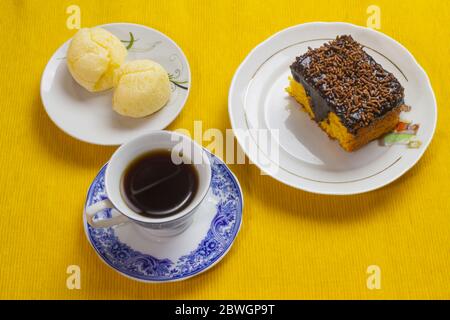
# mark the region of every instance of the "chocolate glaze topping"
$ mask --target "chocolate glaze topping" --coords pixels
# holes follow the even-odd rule
[[[404,89],[394,75],[386,70],[364,51],[362,46],[349,35],[342,35],[316,49],[309,48],[308,52],[297,58],[295,62],[290,66],[292,74],[295,80],[303,85],[306,91],[311,98],[313,111],[317,122],[324,120],[330,111],[335,113],[350,132],[354,133],[360,128],[367,126],[393,109],[404,104]]]

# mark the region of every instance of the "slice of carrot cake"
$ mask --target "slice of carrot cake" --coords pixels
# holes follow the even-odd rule
[[[286,90],[292,96],[332,139],[337,139],[342,147],[348,151],[354,151],[393,129],[399,121],[399,116],[404,104],[404,89],[394,75],[386,70],[364,51],[362,45],[357,42],[349,35],[342,35],[316,49],[309,48],[306,53],[296,58],[296,60],[290,67],[292,75],[290,79],[290,85]]]

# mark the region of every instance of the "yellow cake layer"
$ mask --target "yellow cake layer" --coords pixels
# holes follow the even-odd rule
[[[343,149],[347,151],[354,151],[365,145],[371,141],[378,138],[382,135],[394,129],[399,120],[400,107],[398,107],[388,113],[383,117],[375,121],[370,125],[360,129],[354,134],[350,133],[346,127],[342,123],[339,117],[331,111],[326,119],[318,123],[321,128],[327,133],[330,138],[338,140]],[[289,77],[290,85],[286,90],[298,103],[302,105],[304,110],[308,113],[313,121],[315,117],[311,105],[311,100],[303,86],[291,77]]]

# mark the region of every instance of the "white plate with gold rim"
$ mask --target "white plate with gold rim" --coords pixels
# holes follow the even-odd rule
[[[144,118],[135,119],[122,116],[114,112],[112,108],[112,90],[96,93],[90,93],[75,82],[69,72],[66,63],[66,54],[70,41],[65,42],[53,55],[45,68],[41,81],[41,98],[45,109],[52,121],[62,130],[75,138],[89,143],[103,145],[118,145],[148,131],[164,129],[178,116],[185,104],[189,94],[191,83],[191,76],[189,64],[186,57],[180,47],[170,38],[158,31],[145,26],[129,23],[113,23],[99,26],[111,32],[124,42],[128,49],[127,60],[146,59],[154,60],[163,66],[171,77],[171,96],[167,105],[157,112]]]
[[[232,126],[238,141],[250,160],[268,174],[287,185],[307,191],[322,194],[346,195],[367,192],[384,186],[398,178],[417,163],[427,148],[434,134],[437,118],[436,100],[428,76],[407,49],[396,41],[380,32],[346,23],[329,23],[317,22],[294,26],[277,33],[252,50],[236,71],[229,90],[229,114]],[[337,142],[330,139],[299,107],[296,101],[283,90],[288,86],[289,67],[296,57],[306,52],[309,47],[315,48],[332,39],[347,33],[364,46],[366,51],[387,70],[393,73],[405,89],[405,104],[412,106],[412,111],[401,114],[401,119],[409,120],[421,125],[416,137],[423,144],[417,149],[409,149],[404,145],[382,146],[378,141],[374,141],[357,151],[350,154],[339,147]]]

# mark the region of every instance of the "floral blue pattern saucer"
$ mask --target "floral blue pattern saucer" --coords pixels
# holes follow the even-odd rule
[[[147,229],[134,223],[128,223],[108,228],[95,229],[89,226],[84,218],[84,226],[87,238],[97,253],[105,263],[123,275],[133,279],[145,282],[167,282],[187,279],[207,270],[221,260],[227,253],[234,241],[239,231],[242,220],[243,198],[239,183],[231,171],[218,157],[209,154],[212,167],[212,177],[210,191],[194,216],[192,224],[182,233],[173,237],[165,238],[158,238]],[[88,192],[85,207],[89,206],[106,198],[104,182],[104,176],[107,164],[100,171],[91,185]],[[98,214],[98,218],[107,218],[110,214],[109,209]]]

